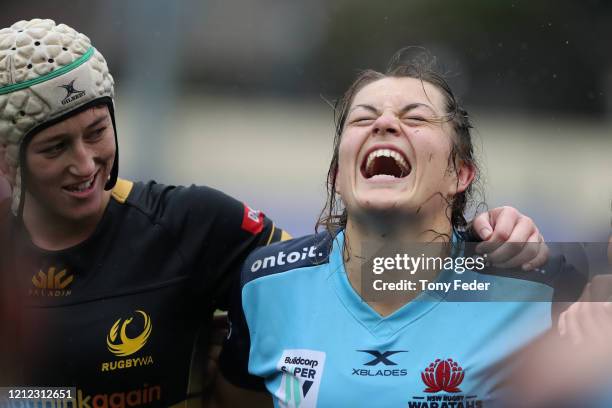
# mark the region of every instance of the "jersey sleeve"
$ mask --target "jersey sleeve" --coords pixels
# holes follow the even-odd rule
[[[238,276],[239,269],[247,255],[255,248],[286,238],[287,234],[261,212],[215,189],[200,186],[178,187],[150,183],[145,187],[156,192],[146,196],[154,198],[146,205],[152,212],[163,228],[168,229],[192,279],[192,289],[204,298],[211,301],[214,308],[226,309],[229,301],[229,289]]]
[[[228,317],[230,329],[227,337],[224,342],[222,350],[219,359],[219,368],[224,377],[231,383],[239,387],[257,391],[265,391],[265,383],[263,378],[249,373],[248,368],[251,344],[251,338],[243,307],[242,298],[242,290],[240,282],[236,282],[232,289],[230,305],[228,311]]]

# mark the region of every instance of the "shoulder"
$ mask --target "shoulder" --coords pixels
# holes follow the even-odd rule
[[[213,210],[219,209],[229,205],[241,205],[238,201],[219,191],[205,186],[180,186],[160,184],[154,181],[142,182],[134,182],[123,179],[119,179],[112,191],[112,197],[117,203],[136,208],[147,215],[154,218],[162,218],[169,210],[173,215],[176,211],[187,212],[193,209],[197,210],[214,212]]]
[[[333,246],[334,240],[333,236],[326,232],[315,234],[280,242],[264,247],[259,248],[250,254],[246,260],[242,269],[241,280],[241,287],[252,281],[263,277],[276,274],[280,274],[298,269],[319,266],[329,263],[330,256]]]
[[[527,283],[543,285],[551,288],[554,292],[554,301],[575,301],[579,297],[582,290],[586,284],[588,275],[585,272],[568,261],[566,254],[562,253],[554,253],[549,256],[548,261],[541,267],[531,271],[524,271],[519,268],[507,268],[495,267],[489,266],[480,272],[498,278],[510,278]]]

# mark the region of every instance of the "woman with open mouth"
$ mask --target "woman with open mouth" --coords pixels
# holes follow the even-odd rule
[[[320,223],[325,232],[259,249],[247,258],[230,313],[231,331],[220,359],[222,374],[218,389],[219,400],[230,405],[243,396],[253,402],[257,393],[238,392],[235,386],[254,391],[267,391],[277,407],[474,407],[495,406],[503,392],[503,359],[551,327],[551,301],[555,291],[554,284],[539,275],[573,275],[574,271],[559,260],[549,271],[532,273],[506,272],[503,276],[491,274],[486,261],[476,256],[467,269],[465,208],[471,203],[473,186],[478,170],[473,152],[470,120],[443,77],[434,71],[433,58],[424,49],[411,47],[397,53],[385,73],[368,70],[360,74],[337,105],[337,119],[333,155],[328,174],[328,202]]]
[[[217,308],[226,308],[230,287],[248,253],[256,247],[287,238],[287,234],[262,213],[212,188],[200,186],[185,187],[131,181],[119,178],[119,158],[115,117],[114,82],[104,58],[85,35],[51,20],[20,21],[0,32],[0,170],[11,184],[11,198],[0,202],[0,385],[72,386],[74,406],[170,406],[206,396],[199,381],[206,363],[202,357],[212,330],[212,313]],[[526,239],[538,230],[528,218],[506,208],[491,211],[494,227],[484,239],[500,230],[510,238],[514,232]],[[379,178],[382,157],[394,157],[409,179],[416,165],[411,153],[403,152],[405,145],[372,152],[378,159],[363,169],[366,178]],[[546,253],[537,251],[526,258],[538,263]],[[518,253],[518,263],[526,260]],[[287,261],[296,261],[293,253]]]

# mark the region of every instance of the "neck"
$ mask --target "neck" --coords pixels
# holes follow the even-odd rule
[[[70,219],[49,211],[41,207],[36,205],[34,200],[26,194],[26,199],[23,211],[23,222],[33,244],[42,249],[52,251],[62,250],[72,247],[81,243],[90,237],[95,230],[102,217],[110,199],[111,192],[105,192],[103,203],[100,209],[96,214],[89,217],[77,219]]]
[[[385,257],[393,257],[397,255],[419,256],[425,254],[429,256],[444,256],[446,249],[445,243],[449,243],[452,232],[451,224],[444,214],[427,219],[408,216],[390,218],[388,214],[367,219],[349,216],[345,232],[345,242],[344,263],[348,278],[354,289],[362,296],[369,291],[362,285],[370,285],[370,276],[367,282],[362,282],[362,270],[365,262],[371,262],[365,257],[372,254],[374,249],[381,248],[377,255],[383,252]],[[418,284],[414,290],[388,293],[382,292],[381,300],[372,301],[363,298],[373,309],[383,316],[389,315],[417,296],[421,291]],[[439,270],[416,270],[411,276],[405,275],[409,280],[418,283],[421,278],[430,281],[436,280]],[[370,247],[369,253],[364,253],[364,244]],[[375,278],[384,277],[380,275]]]

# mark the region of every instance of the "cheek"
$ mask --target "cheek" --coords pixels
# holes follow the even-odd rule
[[[349,143],[341,143],[339,148],[338,165],[336,181],[336,188],[340,194],[345,188],[349,188],[352,179],[355,172],[355,162],[357,153],[354,146]]]
[[[431,170],[437,173],[434,169],[439,169],[440,172],[446,172],[448,165],[448,161],[450,153],[450,142],[447,143],[443,140],[428,138],[419,142],[418,146],[414,146],[417,151],[418,160]]]
[[[110,152],[111,155],[114,155],[115,147],[116,149],[115,142],[114,131],[111,131],[106,133],[104,138],[101,143],[102,148],[109,152]]]
[[[26,160],[27,166],[27,183],[33,187],[40,189],[49,186],[50,182],[62,175],[62,164],[60,158],[52,159],[46,159],[38,155],[34,155]]]
[[[96,156],[100,158],[101,161],[108,162],[108,167],[112,166],[112,163],[115,157],[116,149],[114,135],[109,136],[105,137],[103,141],[100,142],[96,147]]]

